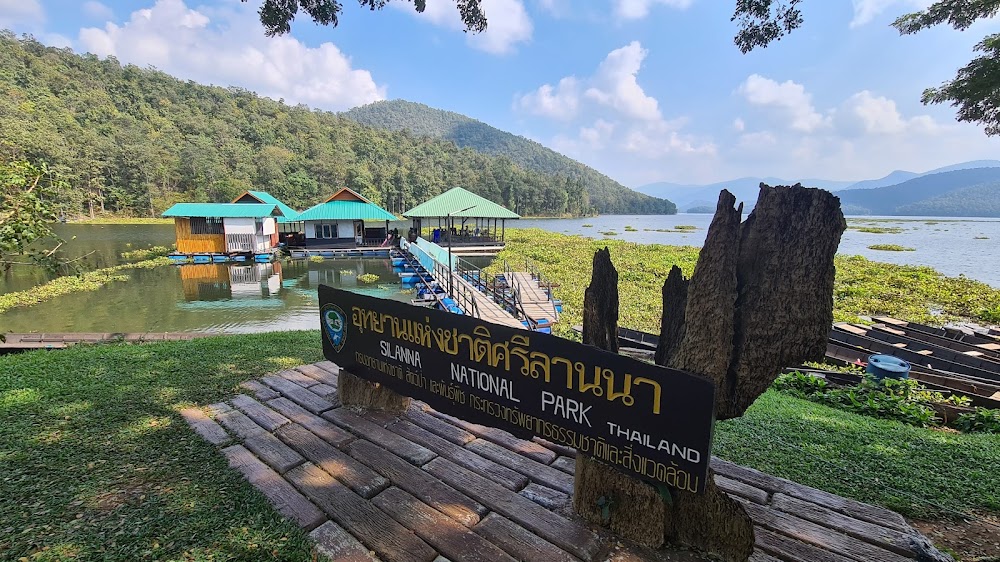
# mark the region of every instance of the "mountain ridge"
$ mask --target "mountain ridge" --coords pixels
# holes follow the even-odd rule
[[[481,153],[508,158],[516,164],[528,169],[567,177],[582,182],[588,191],[591,204],[600,212],[606,214],[673,214],[677,208],[672,202],[635,191],[621,184],[600,172],[534,141],[497,128],[483,122],[459,113],[435,108],[416,102],[398,99],[380,101],[350,109],[338,115],[364,125],[386,130],[407,131],[415,135],[448,140],[463,148],[471,148]]]

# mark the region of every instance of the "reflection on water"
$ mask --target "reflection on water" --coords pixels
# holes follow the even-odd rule
[[[26,308],[14,309],[0,316],[0,330],[16,332],[147,332],[186,331],[239,333],[299,329],[315,329],[318,325],[317,286],[325,284],[379,297],[408,302],[410,296],[401,292],[402,286],[388,259],[329,259],[319,262],[296,260],[266,264],[249,263],[233,264],[192,264],[131,271],[131,281],[114,283],[92,292],[76,293]],[[369,284],[359,281],[358,276],[371,273],[380,277],[377,282]]]

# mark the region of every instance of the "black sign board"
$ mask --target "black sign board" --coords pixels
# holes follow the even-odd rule
[[[472,317],[370,297],[321,285],[319,291],[324,356],[356,376],[382,384],[400,394],[422,400],[438,411],[476,423],[497,427],[527,439],[535,436],[570,447],[650,482],[699,493],[704,491],[710,457],[714,415],[714,388],[711,382],[688,373],[656,366],[551,335],[498,325]]]

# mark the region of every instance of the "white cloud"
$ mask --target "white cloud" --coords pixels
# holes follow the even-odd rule
[[[754,73],[745,80],[740,86],[738,91],[753,105],[776,108],[788,117],[790,128],[804,132],[811,132],[829,124],[829,120],[817,112],[812,102],[812,96],[806,92],[804,86],[790,80],[780,83]]]
[[[45,21],[45,12],[39,0],[0,0],[0,26],[6,27],[18,24],[36,24]]]
[[[889,135],[901,133],[906,131],[915,132],[934,132],[939,126],[930,116],[924,115],[916,116],[908,120],[901,115],[894,101],[883,96],[876,96],[866,89],[853,95],[844,102],[836,114],[837,120],[845,132],[855,132],[874,135]]]
[[[554,87],[548,84],[543,85],[534,91],[519,97],[515,102],[515,107],[531,114],[555,119],[566,120],[573,119],[577,114],[579,107],[579,91],[578,82],[575,77],[570,76],[560,80],[558,85]]]
[[[614,10],[617,17],[627,20],[630,19],[640,19],[647,16],[653,4],[660,4],[679,9],[685,9],[691,5],[694,0],[614,0]]]
[[[272,98],[282,98],[292,103],[304,103],[330,110],[344,109],[385,98],[385,87],[376,85],[369,71],[352,68],[351,61],[331,42],[311,49],[290,36],[266,38],[255,13],[239,4],[237,11],[215,11],[205,8],[191,9],[181,0],[158,0],[153,7],[133,12],[128,22],[121,25],[108,23],[102,28],[85,28],[80,31],[80,42],[84,49],[100,56],[113,55],[123,61],[143,66],[151,65],[176,76],[206,83],[241,86]]]
[[[73,47],[73,41],[69,38],[57,33],[44,33],[38,38],[41,42],[49,46],[60,48]]]
[[[852,0],[854,15],[850,25],[851,28],[859,27],[871,22],[878,16],[891,7],[898,7],[901,15],[904,11],[917,10],[921,10],[932,4],[934,0]]]
[[[745,121],[741,118],[737,117],[733,122],[733,127],[735,131],[740,132],[744,131],[746,126]]]
[[[648,53],[637,40],[628,45],[610,52],[601,64],[592,80],[592,86],[586,90],[586,96],[602,104],[609,106],[630,117],[644,120],[655,121],[661,119],[657,100],[647,95],[636,80],[642,62]]]
[[[81,8],[84,14],[90,18],[96,20],[108,21],[114,19],[114,13],[112,9],[106,5],[96,0],[90,0],[84,2]]]
[[[615,124],[598,118],[591,127],[581,127],[579,133],[579,138],[590,147],[596,149],[600,149],[604,148],[614,132],[615,128]]]
[[[481,33],[469,33],[467,39],[471,47],[494,54],[506,54],[514,51],[517,44],[530,41],[533,31],[533,24],[526,11],[522,0],[482,0],[481,6],[488,22],[487,29]],[[454,0],[427,0],[424,13],[415,12],[411,4],[404,2],[396,2],[388,4],[410,13],[435,25],[459,32],[465,28]]]
[[[775,135],[768,131],[759,131],[741,134],[738,139],[737,144],[740,148],[752,150],[769,150],[777,143],[777,139]]]

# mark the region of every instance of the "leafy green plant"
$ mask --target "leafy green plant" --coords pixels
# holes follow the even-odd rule
[[[359,281],[366,283],[375,283],[380,279],[379,275],[371,273],[365,273],[357,277]]]
[[[639,230],[634,227],[629,225],[626,225],[623,229],[627,232],[636,232]]]
[[[699,228],[693,225],[678,225],[674,227],[675,230],[686,231],[696,230]]]
[[[319,255],[312,255],[308,258],[310,262],[316,263],[320,263],[324,261],[324,260],[323,256]]]
[[[338,272],[343,276],[349,276],[356,275],[356,271],[349,269],[345,269]]]
[[[886,227],[864,226],[848,226],[848,229],[850,229],[865,233],[882,234],[895,234],[900,233],[904,230],[899,227]]]
[[[1000,433],[1000,410],[977,407],[973,412],[960,415],[953,424],[953,426],[963,432],[994,433]]]
[[[582,227],[585,228],[591,228],[595,225],[591,224],[583,224]]]
[[[137,260],[147,260],[152,258],[165,256],[172,252],[172,248],[164,246],[152,246],[148,248],[132,250],[123,252],[121,254],[122,259],[130,261]]]

